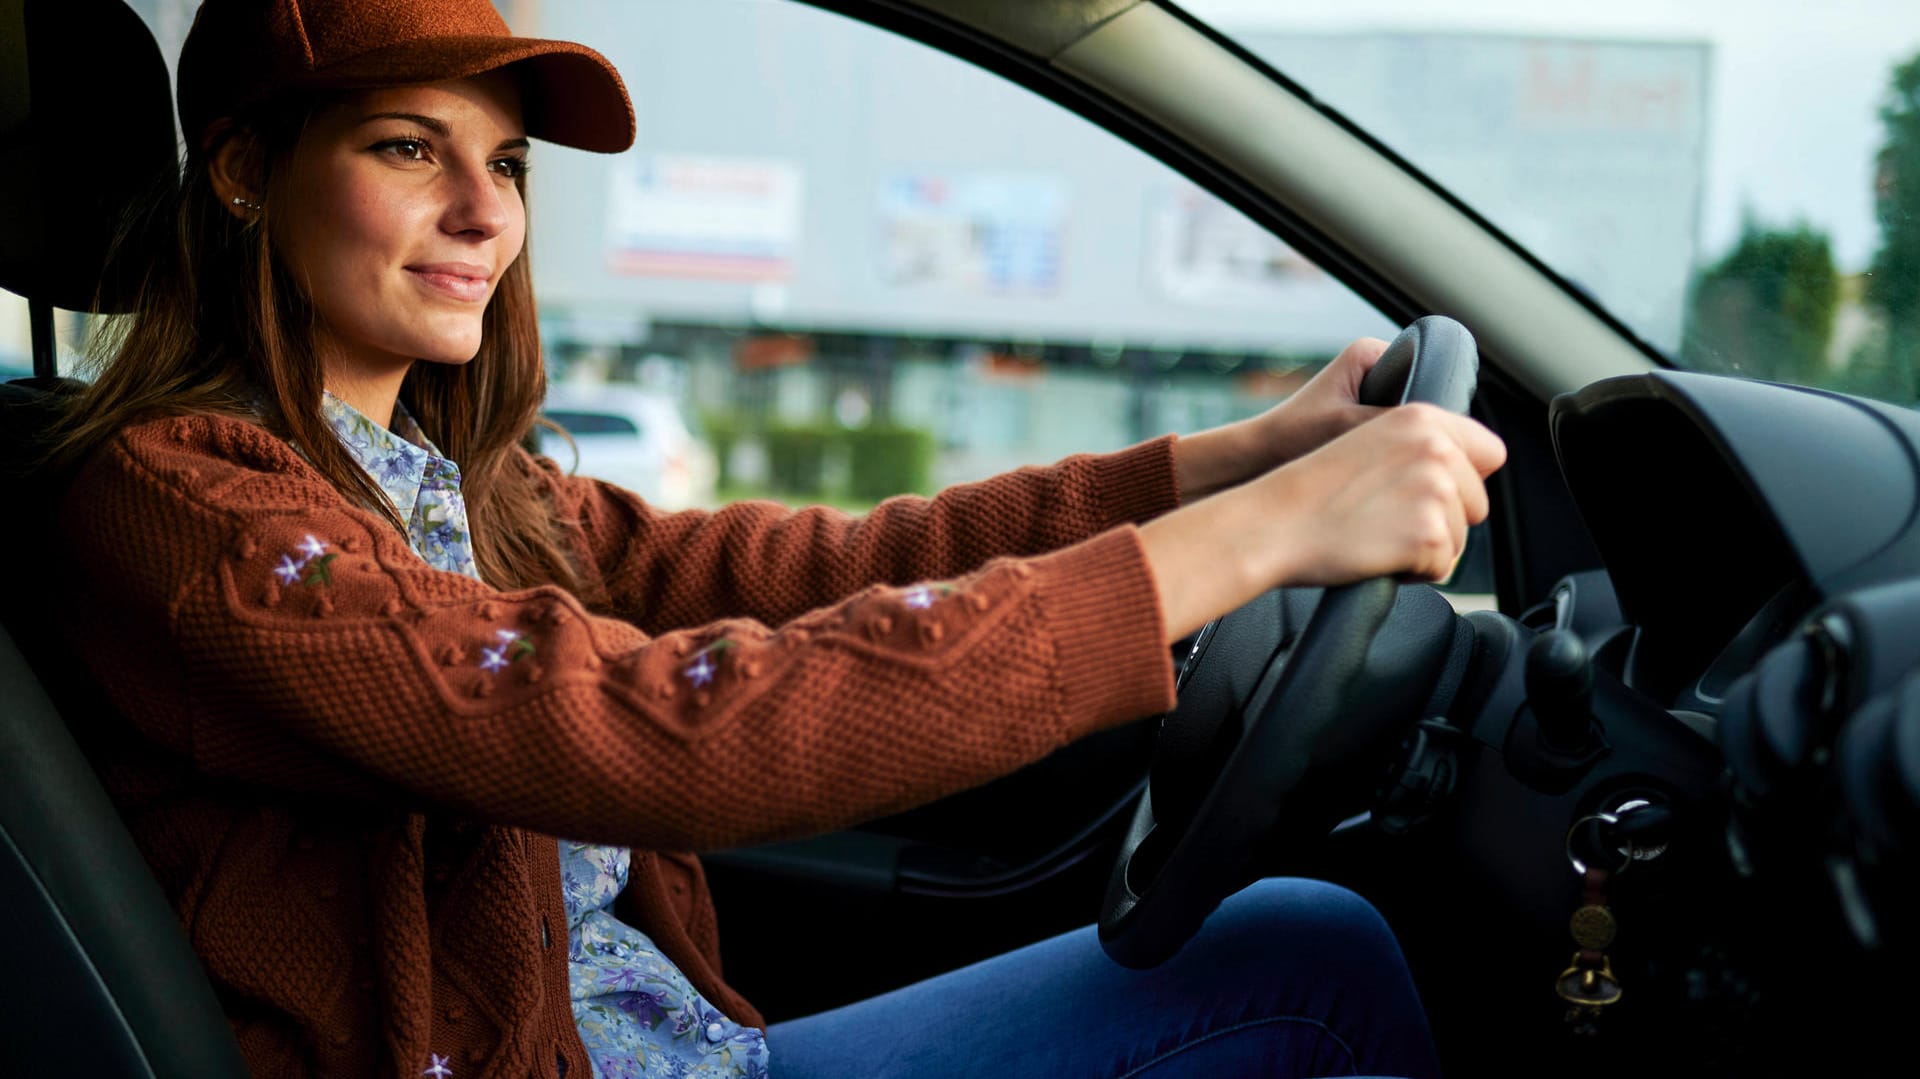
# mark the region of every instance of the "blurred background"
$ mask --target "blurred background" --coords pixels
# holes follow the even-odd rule
[[[555,457],[673,507],[757,496],[865,507],[877,499],[1251,415],[1281,400],[1350,339],[1396,328],[1297,253],[1155,160],[1026,91],[920,45],[787,0],[498,0],[516,32],[581,40],[605,52],[626,76],[639,119],[636,148],[612,157],[537,145],[531,174],[532,256],[555,417],[574,437],[547,441]],[[1820,8],[1779,0],[1545,6],[1498,0],[1356,0],[1338,5],[1200,0],[1187,5],[1442,183],[1672,360],[1691,366],[1840,388],[1913,404],[1920,390],[1920,11],[1904,0],[1837,0]],[[171,59],[191,20],[194,0],[134,0]],[[0,293],[0,366],[27,367],[25,302]],[[82,346],[84,318],[60,315],[64,366]]]

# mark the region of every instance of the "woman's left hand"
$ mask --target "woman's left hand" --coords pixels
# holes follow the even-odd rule
[[[1181,438],[1175,445],[1175,460],[1182,501],[1189,502],[1264,474],[1310,452],[1379,413],[1382,409],[1357,403],[1361,381],[1388,346],[1378,338],[1360,338],[1349,345],[1299,390],[1258,416]]]

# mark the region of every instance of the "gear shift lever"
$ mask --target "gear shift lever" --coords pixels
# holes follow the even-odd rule
[[[1541,634],[1530,646],[1525,664],[1525,682],[1528,701],[1535,715],[1544,745],[1554,751],[1570,755],[1582,754],[1591,746],[1593,726],[1592,695],[1593,679],[1591,662],[1586,647],[1577,635],[1569,631],[1554,629]]]

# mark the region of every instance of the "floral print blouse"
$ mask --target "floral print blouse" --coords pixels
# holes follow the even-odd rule
[[[703,998],[645,934],[612,915],[613,902],[629,881],[629,850],[561,840],[559,849],[568,925],[572,1010],[597,1079],[767,1079],[769,1058],[762,1031],[733,1022]],[[410,546],[431,566],[477,578],[457,464],[443,457],[402,407],[397,404],[391,431],[329,393],[321,405],[335,432],[405,518]],[[450,1070],[436,1057],[435,1068]]]

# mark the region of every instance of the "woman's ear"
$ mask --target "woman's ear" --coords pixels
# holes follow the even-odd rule
[[[214,192],[228,212],[243,220],[253,218],[263,207],[263,173],[257,140],[250,130],[233,126],[230,121],[220,121],[208,132],[207,141],[212,147],[208,157],[208,176]]]

